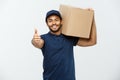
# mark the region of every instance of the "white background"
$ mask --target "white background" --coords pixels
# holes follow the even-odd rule
[[[60,5],[61,4],[65,4],[77,7],[84,8],[93,8],[95,11],[95,17],[97,29],[97,45],[96,45],[92,47],[75,47],[75,55],[76,79],[77,80],[120,80],[120,35],[119,37],[120,31],[120,11],[119,7],[120,1],[118,0],[0,0],[0,80],[42,80],[42,74],[43,70],[42,65],[43,58],[42,54],[40,50],[32,46],[31,41],[32,38],[34,33],[34,28],[38,28],[39,34],[43,34],[49,31],[48,30],[48,29],[45,22],[45,18],[46,12],[52,9],[54,9],[58,10]]]

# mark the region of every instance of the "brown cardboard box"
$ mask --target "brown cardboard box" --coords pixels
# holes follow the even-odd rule
[[[59,7],[60,12],[62,15],[63,20],[62,33],[66,35],[71,36],[86,38],[89,38],[90,32],[92,26],[95,26],[94,16],[94,12],[93,11],[89,11],[84,9],[74,7],[66,5],[60,5],[60,9]]]

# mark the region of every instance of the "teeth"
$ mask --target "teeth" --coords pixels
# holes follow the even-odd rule
[[[58,26],[54,25],[53,28],[56,28]]]

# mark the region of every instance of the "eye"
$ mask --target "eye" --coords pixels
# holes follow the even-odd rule
[[[53,21],[52,20],[48,20],[49,23]]]
[[[55,21],[59,21],[59,19],[55,19]]]

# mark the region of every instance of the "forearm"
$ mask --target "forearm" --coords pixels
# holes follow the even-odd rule
[[[92,25],[91,30],[89,42],[93,44],[93,45],[97,43],[97,35],[95,23],[93,23],[93,27]]]
[[[96,44],[97,43],[97,39],[96,28],[95,23],[91,24],[93,25],[91,28],[90,38],[89,39],[81,38],[79,39],[77,45],[85,47],[88,46],[92,46]]]
[[[44,41],[42,40],[37,40],[37,41],[33,39],[32,38],[31,43],[32,43],[34,47],[38,48],[42,48],[44,44]]]

